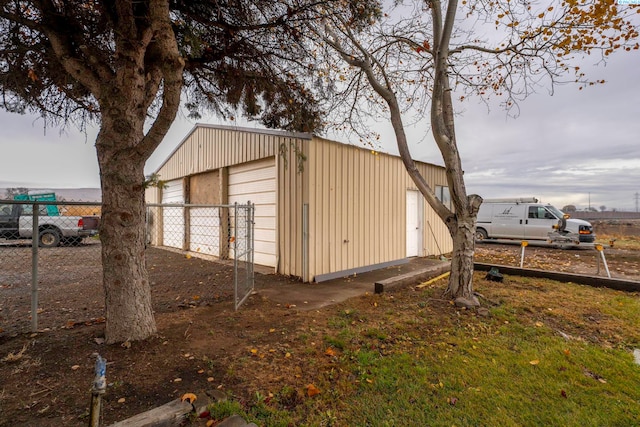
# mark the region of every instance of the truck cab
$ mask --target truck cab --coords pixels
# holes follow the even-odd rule
[[[19,218],[21,209],[21,205],[7,204],[0,204],[0,238],[11,239],[15,239],[19,238],[18,230],[19,226]]]

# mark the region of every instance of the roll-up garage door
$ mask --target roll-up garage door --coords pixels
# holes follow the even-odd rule
[[[207,207],[205,208],[191,208],[189,212],[190,218],[190,236],[189,249],[192,251],[209,255],[220,256],[220,208],[216,207]]]
[[[164,246],[173,247],[183,249],[185,234],[184,208],[180,207],[163,207],[163,242]],[[181,178],[177,180],[167,181],[162,191],[162,204],[169,204],[175,203],[180,204],[184,204],[184,197],[183,182]]]
[[[255,205],[254,223],[254,260],[255,264],[276,267],[276,174],[275,157],[263,160],[234,166],[229,169],[229,203],[245,204],[249,201]]]

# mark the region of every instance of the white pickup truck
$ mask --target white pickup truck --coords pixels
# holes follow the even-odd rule
[[[53,247],[63,244],[78,245],[83,238],[96,235],[99,227],[99,216],[78,216],[50,215],[50,211],[42,204],[38,217],[38,242],[40,247]],[[12,201],[0,200],[0,238],[9,240],[24,239],[33,239],[33,205],[16,203]]]

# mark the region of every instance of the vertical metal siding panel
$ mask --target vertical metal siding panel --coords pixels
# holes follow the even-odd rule
[[[386,160],[386,156],[378,154],[375,155],[376,163],[376,189],[375,193],[377,209],[376,208],[377,218],[377,240],[376,244],[377,252],[376,263],[384,262],[384,250],[383,245],[384,239],[384,235],[387,231],[386,226],[383,222],[384,212],[386,208],[383,203],[384,199],[384,194],[385,189],[388,185],[388,183],[384,182],[384,169]]]
[[[317,275],[319,270],[318,257],[321,251],[321,228],[318,222],[321,217],[321,206],[318,195],[320,190],[317,178],[322,160],[318,152],[320,141],[314,139],[309,150],[309,157],[313,166],[313,172],[310,176],[309,189],[309,219],[310,225],[309,234],[309,254],[310,258],[309,271],[310,277]]]
[[[384,165],[382,179],[383,190],[382,193],[382,204],[384,207],[382,214],[382,228],[385,230],[382,238],[382,255],[385,262],[393,259],[396,237],[394,232],[397,219],[391,215],[393,207],[392,199],[398,190],[394,184],[393,176],[391,172],[395,164],[395,159],[385,154],[384,159]]]
[[[391,196],[397,191],[391,178],[390,172],[391,162],[391,158],[387,156],[384,156],[384,165],[382,169],[382,189],[382,204],[383,208],[382,215],[382,228],[383,232],[382,241],[382,257],[385,262],[391,260],[391,255],[393,252],[394,239],[393,232],[394,231],[393,222],[389,212],[392,207],[391,202]]]
[[[343,269],[351,268],[353,266],[350,261],[351,245],[351,240],[349,234],[349,224],[353,214],[352,210],[353,200],[349,198],[350,193],[351,181],[350,177],[353,172],[351,165],[351,160],[353,152],[352,148],[347,146],[342,146],[343,155],[342,156],[342,168],[341,172],[342,178],[342,189],[341,200],[343,215],[341,229],[341,239],[340,243],[342,247],[342,261]]]
[[[364,212],[363,219],[365,236],[363,240],[364,246],[363,257],[364,255],[364,263],[372,259],[372,252],[371,248],[372,244],[372,236],[373,232],[372,227],[372,214],[370,201],[371,199],[371,159],[372,157],[368,152],[364,159],[364,172],[363,176],[365,180],[364,185],[364,192],[363,196]]]
[[[355,206],[356,201],[355,194],[355,186],[354,188],[355,177],[357,173],[355,169],[355,159],[356,151],[352,148],[348,149],[347,163],[344,169],[344,173],[346,180],[346,190],[343,197],[344,203],[347,208],[346,220],[344,224],[344,230],[343,234],[347,242],[345,245],[347,253],[345,258],[346,264],[346,268],[352,268],[357,266],[354,259],[354,246],[355,242],[354,235],[354,225],[356,213]]]
[[[315,255],[317,244],[316,238],[315,217],[316,204],[315,199],[315,179],[317,155],[315,155],[316,137],[309,141],[306,147],[307,162],[305,170],[305,174],[307,178],[306,187],[306,201],[308,204],[308,244],[307,273],[309,282],[315,275]]]
[[[276,163],[277,189],[276,201],[277,200],[276,212],[277,228],[278,232],[281,236],[286,234],[285,218],[287,209],[286,208],[286,192],[282,190],[286,189],[286,172],[283,166],[283,160],[278,156],[275,160]],[[284,238],[279,238],[277,244],[277,258],[276,266],[277,272],[286,275],[287,273],[286,258],[283,256],[286,251],[286,237]]]
[[[401,200],[404,199],[404,194],[401,199],[401,193],[406,193],[406,187],[402,178],[401,180],[402,175],[400,169],[401,165],[396,162],[395,161],[391,172],[394,191],[393,196],[390,202],[392,204],[391,217],[395,218],[393,230],[393,251],[391,255],[393,259],[399,259],[405,257],[405,251],[400,251],[399,248],[402,234],[402,230],[405,219],[401,215]]]
[[[367,152],[364,150],[359,153],[359,162],[360,166],[359,171],[359,196],[358,194],[359,202],[359,232],[360,236],[358,252],[358,263],[361,264],[365,262],[366,258],[368,229],[366,197],[367,185],[367,164],[366,166],[367,158]]]
[[[302,277],[303,273],[302,261],[303,255],[303,215],[304,193],[304,183],[306,178],[305,173],[306,163],[301,171],[298,171],[297,167],[292,170],[296,175],[296,195],[295,204],[291,207],[296,216],[295,241],[295,261],[294,266],[295,272],[295,276]],[[304,142],[301,138],[296,141],[298,149],[300,153],[304,153]]]
[[[328,222],[327,235],[329,236],[328,247],[330,248],[329,259],[329,271],[336,271],[336,234],[336,199],[335,195],[336,181],[336,156],[334,144],[326,144],[329,152],[328,161],[329,170],[328,175],[329,186],[328,184],[328,195],[329,203],[327,204],[329,208],[326,214],[328,218]]]
[[[359,150],[354,152],[354,161],[353,174],[350,176],[353,181],[353,195],[354,205],[353,210],[354,220],[352,232],[352,240],[353,264],[359,266],[363,258],[362,255],[363,241],[362,222],[362,202],[363,184],[362,177],[363,173],[362,162],[362,154]]]
[[[322,261],[324,258],[325,242],[323,232],[323,219],[324,203],[322,203],[322,199],[324,191],[324,186],[321,178],[324,167],[324,155],[323,150],[324,146],[322,141],[318,140],[314,145],[314,154],[316,169],[314,176],[314,192],[315,196],[313,212],[315,229],[314,231],[315,245],[311,246],[310,251],[313,255],[315,266],[313,275],[320,274],[323,268]]]
[[[282,172],[283,178],[282,180],[283,184],[279,187],[281,191],[280,222],[281,228],[279,234],[281,238],[280,246],[282,249],[280,256],[283,262],[283,273],[289,275],[302,276],[302,185],[303,175],[298,172],[295,148],[300,146],[301,141],[293,139],[283,141],[288,144],[287,155],[287,165],[285,168],[283,159],[280,158],[280,162],[284,165],[279,168]]]
[[[287,159],[287,162],[284,162],[281,156],[278,156],[280,163],[287,163],[282,167],[284,174],[284,182],[285,186],[282,197],[284,203],[278,206],[279,217],[283,218],[285,222],[280,229],[279,234],[280,240],[285,250],[280,252],[280,256],[284,270],[284,274],[293,274],[291,260],[295,255],[294,248],[292,244],[294,239],[293,232],[295,226],[294,219],[294,213],[292,207],[292,198],[295,197],[295,191],[292,182],[290,158]],[[287,152],[288,157],[291,154]]]
[[[374,255],[372,261],[373,264],[380,262],[380,194],[381,188],[379,168],[379,156],[374,154],[372,157],[372,182],[374,186],[372,194],[373,198],[372,211],[374,215],[373,242]]]
[[[232,154],[231,158],[232,164],[237,164],[242,162],[241,156],[239,155],[240,149],[240,147],[243,142],[243,137],[242,133],[237,133],[237,139],[231,148]],[[228,134],[231,131],[227,131]]]
[[[397,208],[397,194],[400,189],[399,183],[397,180],[397,164],[393,158],[389,158],[387,162],[387,177],[386,181],[389,186],[389,191],[386,192],[387,198],[385,205],[387,206],[386,214],[387,233],[387,243],[385,247],[387,250],[386,256],[387,260],[391,260],[401,258],[395,255],[398,242],[397,225],[399,221],[399,217],[394,213]]]
[[[299,191],[297,165],[297,159],[288,167],[290,180],[290,197],[288,198],[287,215],[291,218],[290,225],[290,243],[288,241],[289,251],[286,255],[289,261],[289,270],[291,275],[300,276],[300,273],[296,267],[297,261],[299,254],[299,246],[298,242],[299,230],[299,211],[297,207],[299,195]],[[295,151],[291,145],[289,151],[289,156],[296,156]],[[290,139],[291,144],[296,144],[295,139]]]
[[[343,195],[345,190],[344,183],[344,174],[345,146],[333,144],[336,155],[335,159],[336,169],[336,180],[334,189],[335,205],[335,211],[334,215],[335,219],[334,244],[335,249],[335,268],[337,272],[345,269],[345,247],[343,233],[343,223],[346,218],[345,213],[346,205],[343,201]]]
[[[383,262],[388,260],[387,255],[389,243],[392,243],[389,234],[391,227],[386,221],[387,217],[386,213],[389,208],[387,201],[388,192],[393,190],[390,186],[391,183],[387,180],[386,172],[388,161],[387,155],[379,155],[377,156],[379,167],[378,193],[379,213],[379,239],[378,243],[379,249],[379,255],[378,262]]]
[[[319,159],[318,168],[316,179],[317,191],[318,191],[317,198],[317,235],[319,246],[313,249],[318,251],[317,264],[318,273],[320,274],[328,270],[328,258],[326,255],[329,241],[328,236],[328,206],[329,202],[328,197],[328,192],[329,186],[328,179],[328,156],[326,143],[322,142],[322,144],[318,149],[317,155]]]

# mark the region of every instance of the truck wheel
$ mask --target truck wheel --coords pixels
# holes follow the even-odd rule
[[[475,236],[475,240],[478,241],[482,241],[486,239],[488,239],[488,235],[486,231],[484,229],[480,228],[479,227],[476,231]]]
[[[51,229],[45,229],[40,232],[39,237],[39,247],[55,247],[59,245],[60,241],[60,237],[59,233],[55,230]]]
[[[64,238],[62,239],[62,243],[69,246],[79,246],[82,242],[82,237],[81,237],[75,236],[77,237],[70,237]]]

